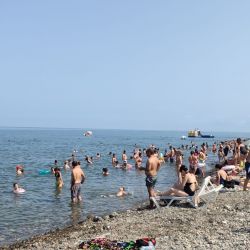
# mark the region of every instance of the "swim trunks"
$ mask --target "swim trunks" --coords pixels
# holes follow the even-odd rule
[[[154,188],[157,180],[157,176],[147,176],[145,180],[146,182],[146,186],[149,187],[150,187]]]
[[[73,198],[78,198],[80,196],[81,188],[81,184],[79,183],[74,184],[71,188],[71,198],[73,201]]]
[[[250,163],[248,162],[245,163],[245,164],[246,178],[249,179],[250,179]]]

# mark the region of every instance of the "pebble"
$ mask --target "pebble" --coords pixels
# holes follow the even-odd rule
[[[140,211],[132,209],[123,213],[114,213],[102,217],[89,215],[86,221],[78,225],[61,230],[57,230],[48,234],[35,237],[31,239],[0,248],[1,249],[47,249],[77,249],[79,244],[83,241],[98,237],[105,236],[112,240],[124,241],[128,241],[146,237],[155,237],[157,243],[156,250],[162,250],[203,249],[237,249],[241,250],[250,249],[249,222],[250,192],[220,193],[215,203],[209,204],[209,212],[202,209],[194,209],[184,205],[177,207],[173,207],[166,209],[163,207],[158,210],[153,210],[141,209]]]

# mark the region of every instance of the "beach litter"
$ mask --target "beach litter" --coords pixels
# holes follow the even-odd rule
[[[79,249],[101,250],[155,250],[156,240],[152,238],[145,238],[139,239],[135,241],[124,242],[118,241],[112,241],[106,238],[95,238],[97,239],[92,239],[88,241],[84,242],[83,242],[79,245]]]

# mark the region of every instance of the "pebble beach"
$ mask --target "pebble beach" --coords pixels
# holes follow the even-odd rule
[[[250,249],[250,191],[244,192],[240,191],[228,191],[220,193],[215,202],[210,204],[206,207],[202,207],[195,209],[190,207],[186,204],[181,204],[168,208],[163,206],[159,209],[150,210],[146,208],[147,202],[134,209],[114,213],[100,217],[93,217],[89,216],[88,219],[76,225],[44,234],[39,236],[10,245],[1,247],[1,249],[78,249],[79,244],[84,241],[99,237],[105,237],[112,240],[125,241],[135,240],[139,238],[148,237],[156,238],[156,249],[160,250],[177,249]]]

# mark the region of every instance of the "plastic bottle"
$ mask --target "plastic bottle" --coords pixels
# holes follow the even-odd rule
[[[139,249],[142,250],[155,250],[155,247],[151,241],[149,241],[149,245],[147,246],[143,246]]]

